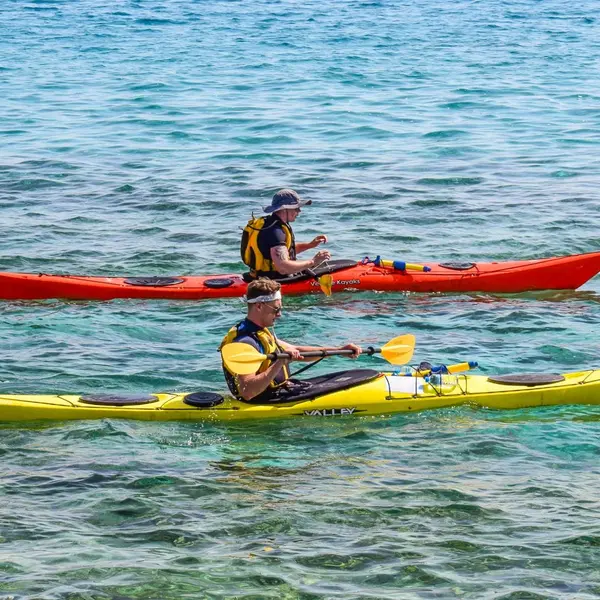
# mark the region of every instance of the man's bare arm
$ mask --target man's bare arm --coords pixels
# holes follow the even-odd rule
[[[298,261],[290,259],[288,249],[284,246],[276,246],[270,250],[272,260],[276,271],[284,275],[289,275],[294,274],[314,266],[314,259]]]

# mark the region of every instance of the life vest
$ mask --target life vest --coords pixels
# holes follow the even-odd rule
[[[243,230],[240,251],[242,261],[250,268],[250,274],[254,277],[263,274],[268,276],[270,273],[277,274],[270,255],[266,256],[261,252],[259,245],[259,237],[261,232],[273,227],[280,226],[285,234],[285,245],[292,260],[296,260],[295,238],[291,226],[275,217],[270,223],[266,223],[269,217],[262,217],[252,217]]]
[[[241,335],[247,335],[256,341],[262,348],[264,354],[284,351],[278,344],[276,338],[269,329],[264,328],[254,332],[244,333],[240,334],[239,329],[243,321],[230,329],[223,339],[219,347],[219,351],[227,344],[232,343]],[[230,371],[223,361],[222,365],[225,377],[228,386],[233,395],[239,400],[243,400],[239,390],[237,375]],[[288,367],[283,367],[282,372],[285,379],[280,383],[271,382],[268,388],[253,400],[260,399],[262,395],[268,396],[286,380],[290,377]],[[270,367],[273,361],[269,359],[265,359],[257,371],[257,374],[263,373]]]

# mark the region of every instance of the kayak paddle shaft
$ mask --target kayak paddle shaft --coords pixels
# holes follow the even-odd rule
[[[324,350],[306,351],[301,354],[301,358],[316,358],[343,355],[351,355],[355,352],[347,348],[342,350]],[[283,359],[287,359],[291,358],[290,353],[285,352],[269,353],[266,357],[271,360]],[[363,350],[363,354],[370,355],[381,352],[381,348],[377,348],[370,346]]]

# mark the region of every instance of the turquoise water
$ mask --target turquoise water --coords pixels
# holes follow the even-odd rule
[[[334,257],[356,259],[377,254],[410,261],[515,259],[594,251],[599,247],[600,89],[597,72],[600,32],[595,2],[409,2],[126,1],[4,0],[0,9],[0,164],[1,270],[118,275],[173,275],[239,271],[239,227],[281,187],[290,185],[312,200],[295,226],[299,240],[327,232]],[[246,425],[160,424],[119,421],[0,425],[0,598],[115,599],[245,598],[330,599],[404,598],[583,599],[600,597],[599,410],[593,406],[498,412],[460,408],[388,418],[267,423]],[[36,393],[223,389],[215,347],[244,307],[238,300],[203,302],[118,301],[98,303],[49,301],[0,303],[1,393]],[[599,277],[577,290],[497,297],[488,295],[341,294],[289,299],[277,334],[291,341],[381,343],[408,330],[417,336],[415,359],[448,362],[479,360],[482,374],[521,371],[560,372],[598,366]],[[344,359],[332,359],[315,373],[348,366]],[[363,358],[361,366],[384,367],[381,358]]]

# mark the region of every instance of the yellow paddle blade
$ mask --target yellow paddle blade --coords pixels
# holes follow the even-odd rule
[[[333,279],[331,274],[326,274],[319,277],[318,279],[321,289],[326,296],[329,297],[332,295],[332,289]]]
[[[262,354],[250,345],[245,343],[231,343],[225,345],[220,352],[224,363],[228,370],[235,374],[244,375],[256,373],[262,362],[266,359],[266,355]]]
[[[400,365],[408,363],[411,359],[413,355],[415,346],[415,336],[412,334],[404,334],[391,340],[381,348],[381,354],[386,360],[392,364]]]

